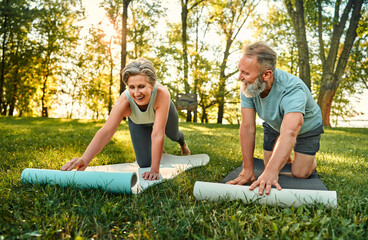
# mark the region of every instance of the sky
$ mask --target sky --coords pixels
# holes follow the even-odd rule
[[[86,10],[86,19],[84,20],[85,32],[87,35],[89,26],[99,24],[102,20],[102,24],[108,33],[112,31],[112,27],[109,22],[106,18],[104,9],[100,7],[100,2],[103,0],[82,0],[82,3]],[[353,105],[356,106],[357,111],[363,113],[363,115],[358,116],[352,119],[367,120],[367,122],[361,123],[355,122],[349,123],[355,125],[359,124],[360,127],[361,125],[368,128],[368,90],[366,89],[362,95],[354,96],[352,98]],[[173,0],[163,0],[164,4],[163,5],[168,8],[167,19],[171,22],[181,22],[181,17],[180,8],[178,2]],[[340,123],[341,126],[347,126],[346,124]]]
[[[82,4],[86,10],[87,19],[85,21],[85,25],[87,25],[98,24],[101,20],[105,18],[105,11],[104,9],[100,7],[100,2],[101,4],[102,0],[82,0]],[[167,18],[172,22],[177,22],[181,21],[181,17],[180,10],[178,10],[178,5],[174,3],[176,2],[173,0],[163,0],[164,4],[163,5],[168,8]]]

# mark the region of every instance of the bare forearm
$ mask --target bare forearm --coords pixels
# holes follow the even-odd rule
[[[253,170],[253,157],[255,145],[255,129],[243,127],[241,127],[240,130],[240,138],[241,150],[243,158],[243,169],[248,170]]]
[[[152,155],[151,170],[153,170],[158,172],[162,155],[163,148],[164,142],[164,135],[162,134],[153,134],[151,138],[152,142]]]
[[[287,113],[284,117],[280,130],[280,135],[276,143],[271,157],[267,166],[265,170],[276,172],[278,173],[282,168],[289,158],[292,150],[296,142],[297,137],[302,126],[304,121],[302,113],[294,112],[296,113]]]
[[[281,134],[276,143],[271,157],[268,163],[266,168],[269,170],[275,171],[279,172],[283,167],[288,160],[291,153],[292,149],[296,142],[296,135],[293,133],[284,133],[286,134]]]
[[[91,142],[85,151],[82,157],[84,159],[89,162],[99,153],[110,140],[113,135],[113,133],[107,133],[107,132],[100,129],[96,134]]]

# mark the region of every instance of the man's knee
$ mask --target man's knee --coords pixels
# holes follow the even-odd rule
[[[292,170],[292,172],[291,173],[294,178],[299,178],[306,179],[312,174],[311,171],[307,171],[298,169],[299,170]]]
[[[315,170],[317,165],[316,161],[315,156],[311,155],[307,155],[295,152],[295,158],[293,163],[292,164],[291,173],[293,177],[298,178],[308,178]]]

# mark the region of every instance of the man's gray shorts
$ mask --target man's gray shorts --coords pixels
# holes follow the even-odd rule
[[[321,134],[324,133],[322,125],[320,125],[320,126],[308,132],[301,134],[297,136],[296,143],[294,147],[294,151],[300,153],[310,155],[315,155],[318,151],[320,147],[320,144]],[[263,149],[267,151],[273,151],[273,148],[278,137],[279,137],[280,133],[273,129],[270,125],[265,122],[263,123],[264,131],[264,140]]]

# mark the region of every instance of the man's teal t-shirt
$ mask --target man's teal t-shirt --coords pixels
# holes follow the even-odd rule
[[[273,129],[279,132],[284,115],[293,112],[299,112],[303,114],[304,122],[299,133],[302,134],[315,129],[322,125],[322,117],[320,108],[314,100],[306,84],[299,78],[280,69],[276,69],[274,73],[274,81],[270,93],[265,98],[261,98],[260,95],[252,98],[246,98],[241,91],[241,107],[248,108],[254,108],[260,118],[270,125]]]

